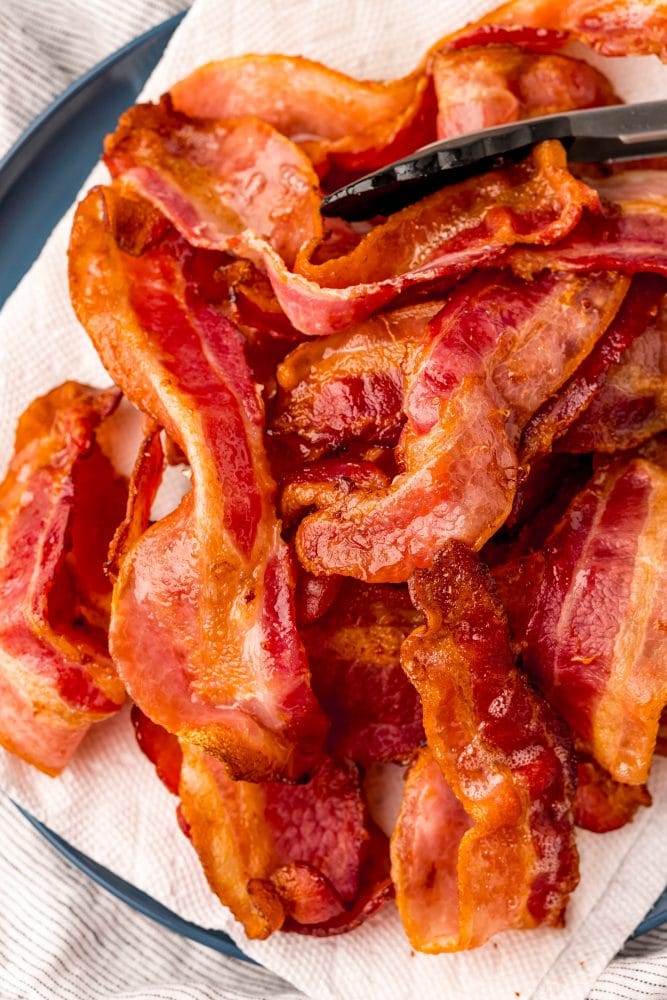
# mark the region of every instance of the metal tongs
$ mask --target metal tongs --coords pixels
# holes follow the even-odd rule
[[[405,157],[327,195],[322,201],[321,210],[324,215],[353,220],[367,219],[377,215],[388,215],[451,183],[521,158],[537,143],[551,139],[561,140],[570,162],[598,162],[634,159],[667,153],[667,100],[656,101],[561,113],[498,126],[430,144]]]

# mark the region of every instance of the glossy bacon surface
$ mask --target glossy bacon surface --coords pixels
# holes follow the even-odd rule
[[[430,79],[417,72],[404,78],[388,82],[359,81],[308,59],[276,55],[252,55],[207,64],[174,86],[170,93],[176,108],[189,116],[217,119],[235,119],[251,115],[260,118],[300,145],[330,189],[403,156],[435,138],[435,106]],[[283,99],[286,89],[290,94],[290,101]]]
[[[503,274],[473,279],[451,296],[442,311],[434,318],[406,376],[403,409],[407,421],[399,445],[401,472],[387,489],[354,492],[303,520],[296,535],[300,561],[312,572],[336,572],[373,582],[405,582],[415,568],[429,565],[436,550],[452,536],[478,549],[501,525],[511,509],[517,478],[516,445],[520,428],[593,347],[619,306],[627,286],[613,274],[597,273],[580,280],[549,274],[526,284]]]
[[[609,83],[596,69],[584,62],[554,53],[535,53],[517,45],[496,43],[491,45],[471,45],[434,53],[431,64],[438,107],[437,129],[439,138],[447,138],[522,119],[589,107],[602,106],[618,102]]]
[[[603,464],[587,487],[577,496],[550,537],[541,556],[544,568],[525,633],[523,664],[550,702],[561,712],[601,766],[617,781],[638,785],[647,779],[662,710],[667,701],[667,638],[663,624],[667,589],[665,558],[667,551],[667,472],[643,459],[618,460]]]
[[[361,321],[406,289],[466,273],[481,264],[489,264],[515,244],[548,244],[566,235],[576,225],[585,206],[595,211],[599,198],[592,188],[574,178],[567,169],[564,152],[558,143],[543,143],[521,164],[443,189],[398,213],[369,232],[350,252],[319,262],[320,238],[315,220],[291,270],[290,261],[281,251],[295,249],[293,223],[297,211],[313,219],[319,197],[312,187],[310,164],[295,146],[264,123],[252,120],[217,124],[174,121],[174,113],[165,104],[147,107],[140,113],[152,122],[126,138],[126,126],[108,140],[106,156],[115,174],[163,212],[192,245],[231,252],[265,266],[278,301],[292,324],[303,333],[314,335],[330,334]],[[250,209],[248,165],[220,166],[218,155],[211,155],[212,133],[223,131],[224,141],[239,147],[243,156],[271,141],[280,151],[274,156],[267,154],[261,197]],[[202,189],[217,192],[217,199],[202,199]],[[289,168],[287,178],[282,164],[286,158]]]
[[[608,369],[599,391],[586,408],[557,442],[557,447],[563,451],[578,452],[592,451],[609,453],[634,447],[667,429],[667,298],[663,296],[653,320],[626,350],[617,362]]]
[[[662,429],[661,420],[667,421],[667,309],[663,304],[666,288],[664,279],[649,274],[636,277],[613,323],[554,399],[548,399],[531,419],[522,434],[519,455],[522,464],[529,464],[550,451],[555,440],[566,434],[576,435],[577,424],[583,427],[584,439],[589,426],[592,432],[587,440],[593,445],[596,426],[601,425],[601,437],[607,427],[610,434],[633,433],[626,425],[639,422],[647,438]],[[618,393],[617,384],[626,380],[629,413],[623,421],[621,401],[616,413],[605,413],[614,406]],[[647,406],[638,406],[643,416],[632,420],[632,406],[644,388]],[[571,449],[576,451],[617,450],[582,446]]]
[[[380,314],[342,333],[307,341],[289,354],[278,369],[279,397],[272,423],[272,432],[295,444],[300,454],[309,459],[315,459],[325,452],[340,449],[354,442],[395,446],[404,420],[402,412],[404,372],[408,369],[410,359],[426,332],[427,324],[442,305],[439,301]]]
[[[260,235],[290,267],[301,245],[322,236],[318,181],[306,157],[289,141],[264,122],[254,118],[235,122],[196,122],[174,111],[166,96],[158,105],[137,104],[122,116],[116,131],[105,140],[105,160],[113,176],[121,176],[159,206],[170,219],[178,221],[185,235],[195,244],[222,250],[234,247],[237,236],[247,228]]]
[[[247,369],[240,334],[198,287],[193,269],[194,251],[171,233],[137,256],[124,250],[128,215],[131,219],[134,204],[122,202],[115,188],[94,189],[78,209],[70,246],[70,281],[74,306],[108,369],[125,393],[162,425],[188,458],[194,486],[173,512],[144,533],[122,561],[115,593],[110,639],[113,657],[133,699],[148,716],[168,729],[218,755],[236,776],[256,779],[303,773],[318,759],[325,723],[310,689],[307,660],[294,623],[294,566],[274,511],[274,489],[263,446],[264,411]]]
[[[249,938],[263,938],[278,929],[321,935],[340,933],[358,925],[392,895],[386,839],[368,818],[360,790],[358,770],[352,763],[325,761],[306,784],[290,785],[278,782],[251,783],[231,780],[220,763],[196,748],[183,743],[183,763],[179,792],[185,818],[211,888],[244,926]]]
[[[577,270],[609,268],[631,274],[647,271],[665,275],[667,271],[667,171],[636,169],[618,173],[607,178],[589,181],[601,197],[602,214],[586,213],[571,234],[548,248],[511,250],[506,260],[521,274],[526,275],[541,271],[544,267]]]
[[[33,402],[20,418],[13,457],[0,490],[0,744],[48,774],[56,775],[65,767],[91,725],[120,710],[125,692],[109,658],[106,635],[111,591],[103,571],[110,539],[124,512],[126,488],[97,442],[96,432],[113,412],[121,397],[116,389],[100,391],[69,381]]]
[[[490,30],[486,37],[492,42],[495,28],[504,26],[566,31],[572,38],[582,41],[606,56],[622,56],[636,54],[655,54],[667,59],[667,12],[663,3],[649,0],[578,0],[511,0],[484,17],[478,24],[459,33],[463,38],[474,33],[476,40],[484,39],[484,29]]]
[[[401,669],[400,654],[402,642],[423,619],[413,607],[405,587],[360,584],[352,580],[345,580],[335,600],[327,612],[316,624],[302,632],[311,665],[313,688],[332,722],[328,745],[333,753],[349,757],[364,766],[378,762],[407,760],[424,739],[420,698]]]
[[[418,571],[409,585],[414,603],[425,613],[427,622],[403,643],[403,667],[421,695],[428,746],[407,776],[405,796],[392,841],[392,873],[404,926],[413,946],[430,953],[478,946],[498,931],[561,923],[567,898],[578,882],[578,859],[573,837],[574,757],[565,729],[517,670],[511,651],[505,614],[478,559],[467,547],[452,541],[438,554],[431,569]]]

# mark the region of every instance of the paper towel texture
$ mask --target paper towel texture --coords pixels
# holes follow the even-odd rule
[[[278,934],[266,942],[249,942],[209,891],[193,850],[175,826],[174,800],[156,779],[152,768],[136,748],[127,712],[91,731],[70,769],[57,780],[48,779],[0,750],[0,786],[71,843],[190,920],[227,930],[249,954],[317,1000],[345,997],[356,1000],[422,998],[513,1000],[517,995],[544,1000],[580,1000],[664,887],[667,864],[667,840],[663,835],[667,793],[667,761],[657,761],[650,784],[655,803],[626,828],[603,837],[581,832],[582,880],[569,909],[567,929],[505,934],[476,952],[437,957],[414,954],[403,935],[395,909],[388,908],[352,934],[325,940]],[[255,0],[251,3],[215,0],[198,0],[174,37],[144,93],[152,98],[204,61],[251,51],[303,54],[364,78],[392,77],[410,71],[433,40],[496,6],[483,0],[410,3],[406,0],[322,3],[317,0]],[[32,398],[70,377],[104,386],[109,380],[72,312],[67,295],[66,252],[71,213],[58,226],[42,254],[0,315],[0,464],[3,468],[10,454],[16,418]],[[654,59],[608,60],[594,57],[626,99],[667,97],[667,70]],[[94,180],[105,180],[104,168],[96,168]]]

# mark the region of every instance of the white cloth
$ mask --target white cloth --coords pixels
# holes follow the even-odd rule
[[[643,945],[633,944],[596,984],[597,977],[664,887],[667,870],[667,841],[663,834],[667,794],[667,762],[658,761],[650,783],[656,804],[625,829],[602,837],[581,833],[582,882],[572,901],[566,930],[503,935],[476,953],[434,957],[413,955],[390,908],[352,934],[322,941],[280,934],[265,942],[249,942],[209,892],[191,847],[175,826],[173,801],[135,747],[126,712],[90,733],[70,769],[55,782],[0,751],[0,786],[70,842],[191,921],[228,930],[248,953],[316,1000],[351,998],[482,1000],[535,1000],[667,996],[667,934],[653,933]],[[0,810],[0,997],[119,997],[298,996],[270,974],[233,963],[163,932],[102,893],[56,858],[5,801]],[[397,75],[411,68],[430,41],[494,5],[486,0],[387,0],[383,2],[300,0],[195,0],[194,8],[171,43],[146,92],[154,98],[174,80],[207,59],[250,51],[300,52],[361,76]],[[88,341],[76,325],[66,296],[65,251],[70,220],[66,218],[0,317],[0,467],[7,461],[15,419],[32,397],[68,377],[104,384],[107,380]],[[95,58],[180,4],[70,0],[58,6],[46,0],[21,0],[0,14],[10,22],[0,55],[0,122],[6,138],[22,124],[6,96],[27,94],[24,112],[33,113],[40,86],[28,86],[22,76],[38,71],[41,58],[67,76],[68,59],[85,51]],[[605,63],[625,98],[667,95],[667,72],[653,59]]]

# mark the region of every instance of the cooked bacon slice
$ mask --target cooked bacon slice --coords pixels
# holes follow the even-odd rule
[[[113,176],[121,176],[162,209],[168,218],[180,221],[183,230],[191,230],[200,245],[223,251],[233,247],[235,237],[248,228],[260,236],[291,266],[301,245],[322,236],[318,181],[306,157],[290,142],[265,123],[253,118],[236,122],[195,122],[173,110],[167,96],[158,105],[138,104],[122,115],[116,132],[106,138],[104,158]]]
[[[554,440],[560,437],[574,424],[571,434],[576,434],[577,423],[585,429],[592,424],[593,433],[585,443],[595,438],[594,429],[597,424],[610,428],[612,435],[617,424],[621,424],[620,436],[629,422],[620,420],[622,405],[613,413],[613,400],[618,398],[616,385],[625,375],[635,391],[626,394],[630,397],[629,408],[636,399],[645,374],[644,385],[649,394],[646,400],[652,418],[640,420],[647,438],[667,426],[667,305],[663,305],[666,287],[664,279],[649,274],[635,278],[626,298],[614,321],[583,362],[554,399],[547,400],[524,429],[519,450],[520,464],[527,465],[551,450]],[[574,447],[575,451],[610,450],[591,447]],[[665,398],[662,415],[660,411],[661,391]],[[660,320],[655,321],[660,310]],[[606,412],[611,405],[612,413]]]
[[[280,499],[280,511],[286,524],[292,526],[303,514],[315,509],[326,508],[334,505],[340,497],[346,497],[358,491],[364,492],[386,488],[390,481],[386,474],[373,462],[334,457],[306,464],[288,476],[284,481]]]
[[[430,333],[416,353],[412,370],[407,373],[404,406],[406,421],[399,448],[401,472],[387,489],[356,491],[304,519],[295,539],[299,558],[309,572],[346,574],[371,582],[405,582],[415,568],[429,565],[436,550],[452,536],[478,549],[502,525],[511,508],[517,481],[516,443],[520,429],[545,399],[556,390],[589,352],[620,306],[627,285],[611,273],[598,273],[573,282],[572,277],[548,274],[526,284],[504,274],[471,279],[454,294],[429,326]]]
[[[191,245],[233,253],[264,265],[279,303],[294,326],[309,336],[336,332],[364,319],[406,289],[464,273],[481,264],[489,264],[514,244],[548,244],[570,233],[586,207],[596,210],[599,198],[592,188],[574,178],[567,169],[564,151],[558,143],[541,143],[523,163],[448,187],[395,214],[364,237],[350,253],[318,263],[318,196],[309,179],[311,167],[297,148],[264,123],[253,120],[230,123],[197,123],[177,115],[164,102],[159,106],[141,106],[132,113],[146,123],[127,134],[131,118],[107,141],[106,156],[113,172],[166,215]],[[251,207],[247,159],[259,149],[267,149],[263,176],[270,179]],[[217,131],[224,133],[224,143],[241,150],[228,166],[219,164]],[[287,251],[294,252],[300,240],[306,238],[292,271]],[[311,221],[301,232],[294,219],[303,217]],[[217,197],[202,196],[210,185]]]
[[[578,882],[578,859],[573,837],[574,757],[564,726],[531,688],[514,664],[504,611],[479,560],[465,545],[451,541],[437,556],[431,569],[418,571],[409,585],[412,599],[428,620],[403,643],[403,667],[421,695],[428,746],[408,775],[404,800],[392,842],[392,871],[399,909],[410,941],[417,949],[434,953],[476,947],[501,930],[561,924],[568,897]]]
[[[242,337],[227,318],[207,300],[192,274],[193,249],[172,233],[139,256],[123,250],[123,221],[131,212],[131,204],[120,207],[117,189],[94,189],[78,208],[70,245],[70,287],[75,308],[113,378],[133,400],[160,424],[188,457],[194,486],[174,511],[143,534],[123,560],[116,588],[110,637],[113,657],[133,699],[150,718],[223,759],[234,775],[254,779],[298,774],[310,769],[319,756],[325,721],[310,690],[308,664],[295,626],[293,562],[274,511],[274,489],[263,445],[264,411],[244,359]]]
[[[189,116],[218,119],[234,119],[249,116],[260,118],[300,145],[330,189],[392,161],[435,139],[435,105],[430,78],[418,72],[391,82],[359,81],[308,59],[278,55],[250,55],[207,64],[171,88],[170,94],[176,108]]]
[[[56,775],[66,766],[91,724],[102,720],[120,709],[125,693],[109,658],[106,639],[111,589],[103,571],[111,535],[124,514],[126,488],[96,440],[97,431],[117,407],[121,395],[114,389],[100,391],[70,381],[34,401],[20,417],[13,456],[0,492],[0,744],[48,774]]]
[[[646,785],[625,785],[613,780],[608,773],[590,757],[579,755],[577,770],[577,789],[574,806],[574,821],[577,826],[599,833],[608,832],[619,828],[631,821],[640,806],[651,806],[652,799]]]
[[[588,63],[557,54],[547,53],[535,54],[513,44],[499,44],[494,38],[494,45],[469,46],[435,53],[432,58],[432,69],[438,106],[437,132],[439,138],[447,138],[522,119],[589,107],[602,106],[618,102],[610,83]]]
[[[596,760],[617,781],[640,786],[647,778],[655,745],[660,715],[667,701],[667,637],[664,627],[667,587],[665,560],[667,553],[667,472],[644,459],[629,459],[603,464],[586,488],[574,500],[539,556],[544,566],[527,624],[525,608],[517,631],[524,634],[523,664],[550,702],[567,719],[576,735],[585,742]]]
[[[479,42],[486,28],[490,29],[488,40],[493,43],[495,26],[542,29],[551,32],[555,29],[566,32],[574,39],[581,41],[607,56],[618,56],[656,54],[667,59],[667,12],[663,3],[656,3],[651,0],[601,0],[597,3],[584,0],[511,0],[484,17],[475,25],[464,29],[458,34],[464,38],[471,35]]]
[[[335,600],[325,615],[312,627],[301,632],[311,665],[313,689],[332,722],[328,746],[334,754],[349,757],[364,766],[378,762],[407,760],[424,739],[421,706],[418,694],[406,678],[400,663],[401,643],[422,620],[421,614],[413,608],[407,590],[402,587],[361,584],[352,580],[345,580]]]
[[[402,412],[404,371],[409,367],[409,359],[424,337],[427,324],[441,307],[440,301],[382,313],[342,333],[307,341],[290,353],[279,367],[277,375],[280,388],[277,408],[271,425],[273,433],[295,443],[301,455],[313,460],[326,452],[346,447],[353,441],[381,445],[395,446],[404,420]]]
[[[584,270],[611,268],[630,274],[646,271],[667,275],[667,171],[636,169],[614,174],[607,178],[588,181],[601,196],[602,214],[585,213],[581,221],[568,237],[547,248],[515,249],[508,254],[507,261],[519,274],[528,275],[546,268]]]
[[[360,790],[358,770],[352,763],[325,761],[306,784],[291,785],[280,782],[251,783],[231,780],[220,763],[196,748],[183,743],[183,762],[179,792],[185,821],[212,890],[243,924],[249,938],[264,938],[279,929],[318,934],[339,933],[353,928],[392,895],[386,839],[368,818]]]
[[[557,442],[556,446],[564,451],[577,452],[595,451],[609,453],[634,447],[667,429],[667,296],[664,296],[655,319],[642,334],[630,345],[617,363],[608,369],[601,388],[584,411]]]

